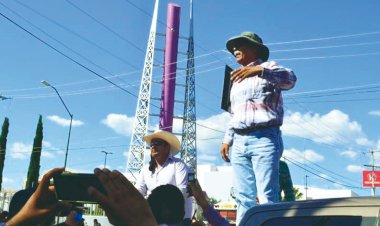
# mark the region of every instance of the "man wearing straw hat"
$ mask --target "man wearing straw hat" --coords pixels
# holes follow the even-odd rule
[[[185,218],[191,218],[191,213],[192,207],[191,200],[188,199],[187,188],[188,180],[187,182],[188,167],[181,159],[174,157],[180,151],[180,142],[176,136],[169,132],[161,130],[156,130],[153,134],[145,136],[144,139],[150,146],[150,153],[151,159],[148,165],[143,166],[135,186],[143,196],[149,196],[153,189],[161,185],[171,184],[177,186],[181,191],[186,201],[186,205]]]
[[[233,185],[237,203],[237,226],[248,209],[255,205],[256,196],[261,204],[279,202],[279,160],[282,154],[282,141],[280,127],[283,121],[283,104],[281,94],[282,90],[288,90],[294,87],[297,78],[292,71],[279,65],[273,61],[267,62],[269,55],[269,49],[263,43],[261,38],[256,34],[244,31],[241,35],[233,37],[227,41],[226,46],[228,50],[235,58],[241,67],[231,72],[232,87],[230,92],[231,108],[232,116],[223,140],[221,155],[226,162],[231,162],[234,174]]]

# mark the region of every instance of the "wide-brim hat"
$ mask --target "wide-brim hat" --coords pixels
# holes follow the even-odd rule
[[[157,130],[152,134],[145,136],[144,135],[144,139],[149,145],[153,139],[160,139],[166,141],[170,146],[170,152],[173,156],[177,154],[179,152],[180,148],[180,142],[176,136],[169,132],[161,130]]]
[[[233,54],[233,48],[236,46],[240,46],[243,44],[245,44],[258,47],[257,57],[263,60],[264,62],[268,60],[269,56],[269,51],[268,47],[263,44],[262,40],[257,34],[250,32],[243,32],[241,35],[237,36],[231,38],[227,41],[226,46],[230,53]]]

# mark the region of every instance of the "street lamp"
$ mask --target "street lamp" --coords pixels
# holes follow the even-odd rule
[[[72,125],[73,115],[69,110],[66,105],[59,93],[57,89],[46,81],[47,80],[43,80],[40,82],[46,86],[51,87],[57,94],[65,108],[68,113],[70,117],[70,121],[68,137],[67,141],[65,157],[64,166],[64,168],[66,168],[68,153],[70,140],[71,132]]]
[[[106,162],[108,153],[109,154],[114,154],[112,152],[108,152],[103,150],[104,151],[100,151],[103,152],[105,154],[104,167],[105,169],[106,167]]]

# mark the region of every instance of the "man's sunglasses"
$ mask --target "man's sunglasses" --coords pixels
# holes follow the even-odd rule
[[[156,141],[151,141],[150,146],[156,146],[156,147],[167,143],[164,141],[158,140],[154,140]]]

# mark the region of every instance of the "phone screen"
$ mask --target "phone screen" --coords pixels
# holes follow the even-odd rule
[[[80,174],[68,173],[64,173],[56,176],[52,179],[54,180],[54,185],[57,197],[57,199],[62,200],[68,201],[85,202],[95,203],[96,201],[91,198],[88,194],[88,188],[91,186],[95,188],[102,193],[106,194],[105,190],[98,179],[95,174]]]
[[[195,179],[195,174],[193,172],[189,172],[188,175],[188,182],[193,182]]]

